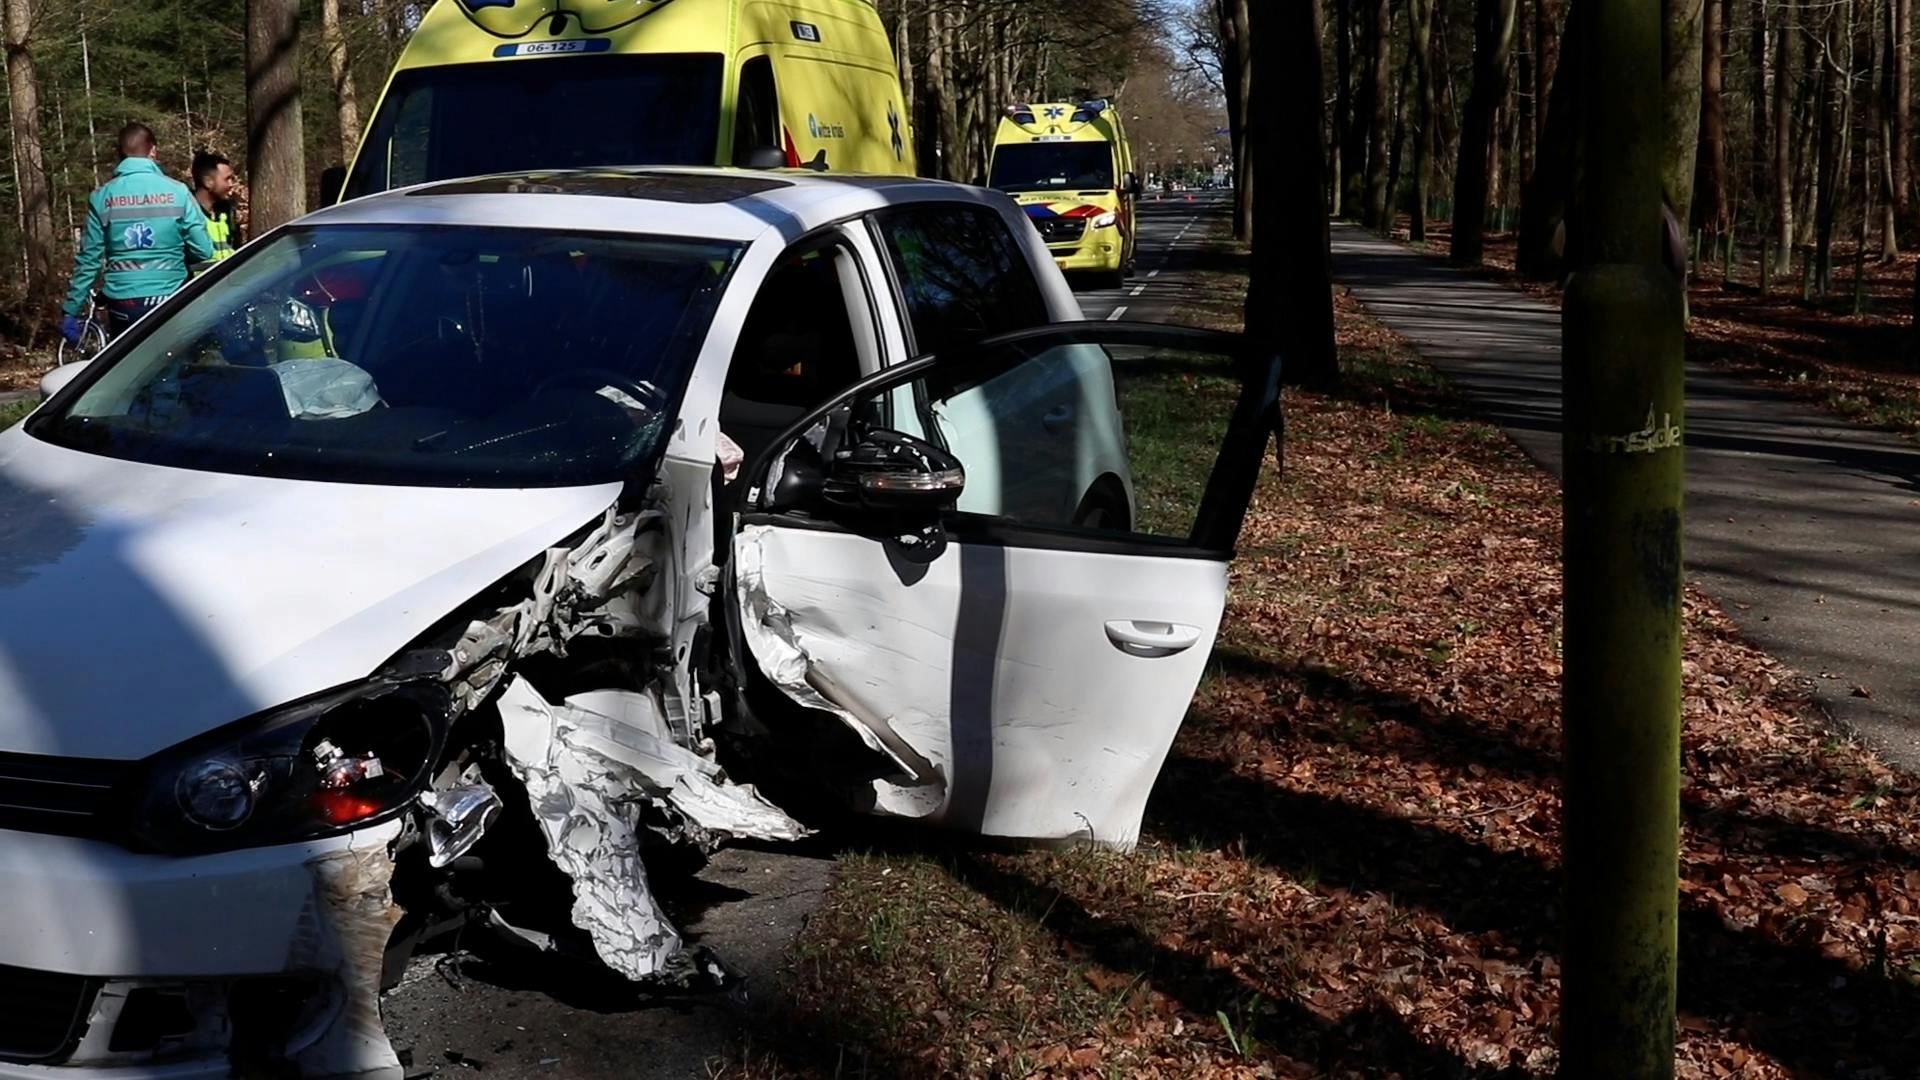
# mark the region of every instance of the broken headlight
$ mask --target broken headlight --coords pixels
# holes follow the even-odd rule
[[[377,680],[324,693],[213,732],[149,759],[136,785],[127,792],[133,842],[140,848],[183,854],[304,841],[379,822],[405,807],[422,787],[440,751],[453,709],[450,693],[438,682]]]

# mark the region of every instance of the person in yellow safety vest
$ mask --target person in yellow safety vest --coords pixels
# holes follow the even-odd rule
[[[214,253],[211,259],[194,267],[193,271],[196,275],[233,254],[238,240],[237,229],[233,221],[232,195],[237,183],[237,177],[228,159],[220,154],[207,149],[195,153],[191,166],[194,196],[206,217],[208,234],[213,244]]]

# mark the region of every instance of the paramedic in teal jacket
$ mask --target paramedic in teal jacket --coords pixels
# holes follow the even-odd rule
[[[119,162],[111,179],[92,194],[61,328],[69,340],[78,341],[82,330],[79,317],[103,272],[109,337],[116,335],[187,281],[189,264],[211,259],[215,253],[203,212],[188,187],[165,174],[155,160],[156,144],[151,128],[137,122],[126,125],[118,135]]]

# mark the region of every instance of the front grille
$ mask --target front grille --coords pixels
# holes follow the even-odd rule
[[[1055,217],[1034,219],[1035,225],[1045,242],[1050,245],[1065,244],[1077,244],[1085,233],[1086,219]]]
[[[126,775],[130,762],[0,753],[0,829],[85,837],[100,836],[105,830],[108,801],[116,784]]]
[[[96,989],[95,981],[84,977],[0,965],[0,1060],[33,1063],[57,1061],[71,1054],[83,1034]]]

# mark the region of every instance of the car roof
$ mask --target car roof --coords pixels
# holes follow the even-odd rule
[[[895,204],[933,200],[986,202],[994,193],[964,185],[913,177],[826,173],[800,169],[756,170],[721,168],[614,167],[558,170],[533,170],[427,183],[355,199],[305,216],[299,224],[414,224],[504,226],[604,232],[609,231],[750,242],[771,230],[789,241],[818,228]]]

